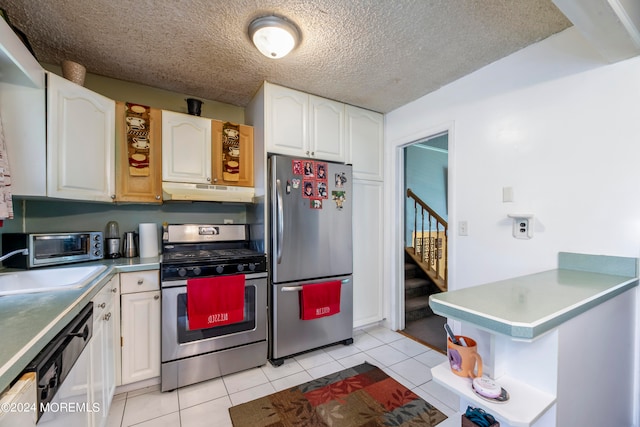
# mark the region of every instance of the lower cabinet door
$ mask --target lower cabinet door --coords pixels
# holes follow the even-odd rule
[[[156,291],[125,294],[121,296],[121,319],[122,341],[121,353],[122,359],[122,384],[127,384],[159,376],[161,363],[160,356],[161,311],[160,290]]]

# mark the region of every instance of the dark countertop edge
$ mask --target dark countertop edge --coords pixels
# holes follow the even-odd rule
[[[47,328],[38,332],[28,344],[8,361],[9,366],[5,371],[0,373],[0,396],[22,372],[28,364],[46,345],[52,339],[59,333],[106,284],[116,274],[127,272],[151,270],[160,270],[160,257],[145,259],[136,258],[126,259],[106,260],[83,263],[83,265],[106,265],[107,269],[94,279],[91,284],[86,286],[85,291],[72,303],[60,312],[50,323]]]
[[[434,313],[444,317],[465,322],[489,332],[501,334],[517,340],[533,340],[554,328],[586,311],[611,299],[639,285],[639,278],[630,278],[603,292],[570,307],[566,310],[558,312],[529,324],[518,322],[510,322],[503,319],[486,314],[463,309],[440,301],[429,300],[429,304]]]

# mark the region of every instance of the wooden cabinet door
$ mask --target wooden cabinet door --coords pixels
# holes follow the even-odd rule
[[[132,130],[132,135],[142,132],[146,134],[149,144],[148,148],[137,148],[134,136],[128,137],[129,128],[126,121],[126,104],[122,102],[116,102],[116,201],[125,202],[156,203],[162,203],[162,125],[161,110],[153,108],[148,111],[148,123],[140,123],[141,131]]]
[[[347,105],[345,108],[346,116],[346,125],[347,163],[353,164],[353,177],[362,179],[383,180],[383,118],[382,114],[359,108]]]
[[[186,114],[162,111],[162,181],[210,184],[212,179],[211,160],[211,120]]]
[[[95,201],[112,201],[115,197],[115,102],[110,99],[89,90],[54,74],[48,73],[47,167],[47,196],[60,198]]]
[[[213,184],[235,186],[254,187],[254,162],[253,139],[253,127],[245,125],[239,125],[239,155],[236,156],[223,146],[223,129],[224,123],[218,120],[212,120],[212,160]],[[236,174],[233,168],[237,166],[233,163],[229,167],[229,162],[236,162],[239,169]]]
[[[122,385],[159,376],[160,372],[161,307],[160,296],[160,291],[155,291],[126,294],[121,296],[121,311],[122,345],[121,349],[122,365]]]
[[[309,95],[309,156],[317,159],[340,162],[345,162],[345,105],[339,102],[311,95]]]
[[[304,157],[308,157],[310,153],[308,146],[308,95],[295,90],[265,83],[265,140],[267,152]]]

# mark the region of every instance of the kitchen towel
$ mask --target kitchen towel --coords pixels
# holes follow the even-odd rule
[[[11,176],[5,142],[1,116],[0,118],[0,221],[13,218],[13,211],[11,187]]]
[[[244,320],[245,275],[232,275],[230,276],[189,279],[187,281],[187,304],[188,326],[190,330],[209,328],[239,322]]]
[[[158,247],[158,228],[157,224],[153,223],[141,223],[139,226],[139,252],[140,258],[144,258],[157,257],[159,252]]]
[[[300,316],[302,320],[310,320],[330,316],[340,312],[341,280],[320,283],[303,285],[300,294]]]

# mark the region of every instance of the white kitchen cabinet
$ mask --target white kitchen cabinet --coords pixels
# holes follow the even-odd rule
[[[375,180],[383,181],[383,168],[384,118],[382,114],[356,107],[348,105],[345,108],[346,118],[346,134],[347,158],[346,162],[353,165],[353,178]]]
[[[91,368],[90,384],[91,394],[91,401],[100,411],[90,412],[93,427],[103,427],[106,423],[109,409],[115,390],[115,319],[118,315],[115,311],[115,302],[118,290],[118,276],[114,276],[93,299],[94,308],[93,315],[93,335],[90,345],[91,356],[90,360]]]
[[[67,80],[52,73],[47,73],[47,193],[48,197],[94,201],[112,201],[115,196],[115,105],[114,101]]]
[[[11,188],[13,195],[46,197],[46,129],[45,96],[45,71],[29,51],[4,19],[0,19],[0,117],[11,170],[12,184]]]
[[[159,276],[158,271],[140,271],[140,272],[120,273],[121,287],[121,381],[123,385],[159,376],[161,358],[160,351],[161,329],[161,294],[159,288]]]
[[[20,407],[27,408],[34,407],[37,403],[37,396],[38,390],[35,372],[29,372],[24,374],[13,384],[0,395],[0,408],[10,405],[9,408],[14,407],[18,408]],[[0,427],[35,427],[37,414],[35,411],[8,411],[0,410]]]
[[[264,139],[267,152],[300,157],[309,157],[330,161],[345,162],[345,123],[344,104],[265,82],[258,97],[262,102],[253,102],[249,108],[253,110],[247,114],[264,124]],[[258,119],[257,115],[263,116]]]
[[[328,161],[345,162],[345,105],[341,103],[320,97],[309,95],[309,146],[310,156],[316,158]]]
[[[9,161],[12,183],[11,188],[13,196],[46,197],[46,130],[45,91],[44,82],[42,88],[25,87],[1,81],[0,86],[0,114]],[[44,71],[42,73],[44,80]]]
[[[162,181],[210,184],[212,179],[211,151],[212,139],[211,120],[191,115],[166,111],[162,111]]]
[[[353,314],[354,328],[382,320],[383,314],[382,296],[383,292],[383,267],[384,263],[383,254],[383,182],[353,179],[353,216],[354,220],[353,225]]]
[[[270,84],[265,82],[263,88],[265,101],[262,107],[265,115],[265,134],[266,148],[268,152],[296,156],[306,156],[305,152],[308,148],[308,94],[287,88]]]

